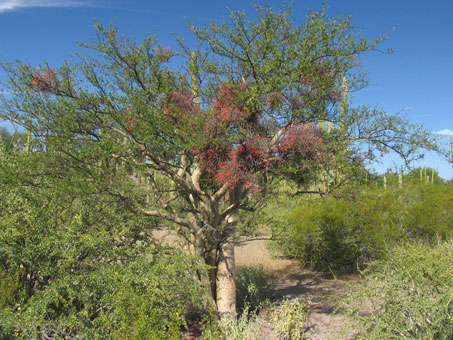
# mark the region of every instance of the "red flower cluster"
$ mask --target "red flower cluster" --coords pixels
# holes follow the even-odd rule
[[[291,163],[299,168],[299,170],[303,170],[313,165],[313,163],[321,163],[319,152],[322,142],[322,137],[320,136],[319,129],[307,124],[302,124],[291,127],[280,139],[277,147],[279,158],[279,164]]]
[[[282,157],[299,157],[310,154],[315,150],[317,150],[318,146],[322,143],[322,139],[317,132],[316,128],[306,124],[302,124],[293,126],[286,131],[280,139],[278,145],[278,150]]]
[[[164,102],[163,111],[168,120],[176,124],[188,123],[191,119],[200,113],[200,109],[193,102],[193,97],[191,93],[183,91],[174,91],[168,96]]]
[[[280,138],[277,142],[272,143],[270,138],[265,133],[265,127],[259,125],[260,110],[249,104],[254,101],[248,100],[248,92],[250,84],[246,82],[236,85],[225,82],[220,85],[218,93],[212,102],[211,109],[203,110],[193,103],[193,97],[189,92],[181,91],[172,93],[166,100],[163,107],[164,114],[175,124],[184,126],[199,145],[191,149],[192,155],[198,155],[201,168],[205,173],[205,179],[219,187],[227,184],[230,190],[241,183],[251,192],[257,193],[262,191],[265,187],[266,169],[284,167],[290,163],[302,169],[306,164],[314,162],[320,145],[322,141],[317,129],[308,125],[296,125],[289,128]],[[267,99],[268,103],[285,100],[280,93],[273,93]]]
[[[215,111],[219,118],[229,126],[235,124],[241,124],[244,120],[248,123],[256,122],[257,118],[257,112],[247,105],[248,99],[247,90],[249,86],[249,82],[243,82],[238,85],[235,85],[228,82],[225,82],[221,84],[217,95],[213,101],[213,106]]]
[[[142,113],[132,112],[131,114],[131,109],[127,107],[124,111],[126,118],[125,126],[126,130],[131,131],[135,130],[140,123],[140,122],[143,118],[143,114]]]
[[[257,173],[269,166],[271,166],[270,158],[264,144],[259,142],[263,142],[259,138],[254,140],[249,140],[239,145],[234,146],[228,153],[227,159],[218,163],[218,169],[214,176],[217,184],[221,186],[227,183],[230,189],[234,188],[237,184],[241,183],[245,184],[247,188],[253,189],[254,192],[262,190]]]
[[[41,73],[40,67],[36,67],[32,75],[30,83],[31,87],[30,90],[34,90],[40,92],[53,92],[59,89],[60,85],[58,79],[54,70],[50,69],[46,70]]]
[[[321,61],[314,65],[312,69],[308,71],[304,71],[300,79],[300,83],[304,85],[306,91],[310,90],[316,92],[322,87],[325,81],[329,81],[334,79],[334,75],[332,74],[331,69],[325,62]]]
[[[199,154],[200,158],[201,168],[209,174],[210,176],[215,177],[219,170],[219,166],[229,157],[228,149],[227,147],[223,147],[219,145],[215,142],[211,142],[208,146],[200,150],[197,150]]]

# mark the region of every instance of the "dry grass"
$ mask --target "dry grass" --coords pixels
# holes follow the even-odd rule
[[[244,240],[237,244],[235,248],[236,267],[239,271],[242,267],[258,265],[262,266],[263,270],[272,277],[278,278],[280,272],[287,272],[294,267],[294,262],[279,256],[271,256],[268,251],[266,245],[267,240],[259,239],[251,239],[247,240]]]

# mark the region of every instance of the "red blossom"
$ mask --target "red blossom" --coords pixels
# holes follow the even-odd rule
[[[257,111],[247,105],[248,100],[246,92],[249,86],[249,82],[243,82],[237,85],[227,82],[225,82],[220,85],[217,95],[213,101],[213,106],[218,117],[228,125],[237,124],[246,121],[246,123],[256,123]]]
[[[200,158],[201,168],[205,171],[212,176],[215,176],[218,171],[220,167],[228,158],[228,152],[227,148],[221,146],[214,142],[213,141],[210,145],[202,149],[199,154]]]
[[[259,124],[259,110],[249,106],[246,92],[249,88],[250,84],[246,82],[236,85],[226,82],[221,84],[210,108],[202,109],[194,103],[191,92],[182,90],[173,92],[164,101],[162,114],[175,124],[182,125],[186,127],[196,145],[190,147],[190,153],[198,157],[198,161],[203,172],[203,180],[219,187],[227,184],[230,191],[241,183],[250,193],[259,193],[263,191],[266,185],[268,169],[272,169],[299,166],[301,169],[311,164],[315,166],[320,159],[317,154],[322,141],[318,129],[308,124],[293,125],[276,142],[272,142],[271,137],[266,134],[265,127]],[[267,99],[268,103],[285,100],[280,93],[272,93]]]
[[[138,113],[136,112],[131,113],[131,109],[127,107],[124,111],[124,113],[126,117],[125,126],[126,130],[131,132],[137,128],[143,118],[144,117],[142,113]]]
[[[310,90],[316,93],[325,85],[322,84],[326,81],[330,81],[334,79],[334,75],[332,74],[331,69],[327,63],[322,61],[313,66],[315,67],[308,71],[304,71],[302,76],[300,78],[299,82],[305,86],[306,91]]]
[[[186,123],[193,119],[196,115],[200,113],[200,108],[193,103],[193,98],[192,94],[186,91],[174,91],[168,96],[164,102],[163,107],[163,111],[168,120],[172,120],[176,124]]]
[[[318,129],[310,124],[302,124],[293,126],[287,130],[280,139],[278,143],[277,148],[279,155],[279,161],[283,162],[287,161],[299,163],[301,169],[307,166],[307,164],[304,160],[318,161],[319,150],[322,143],[322,139]]]
[[[41,72],[40,68],[36,67],[32,75],[31,74],[31,79],[30,83],[31,87],[30,90],[34,90],[40,92],[53,92],[59,89],[60,87],[59,81],[54,70],[50,69],[44,70],[44,72]]]
[[[211,150],[203,154],[202,160],[207,163],[204,166],[213,177],[219,187],[227,183],[230,189],[241,183],[247,188],[251,189],[255,192],[261,191],[262,187],[260,183],[258,173],[271,165],[269,154],[265,144],[262,139],[258,137],[244,142],[244,143],[233,146],[230,150],[213,154]]]
[[[259,193],[265,188],[265,169],[275,169],[276,167],[297,166],[302,170],[309,166],[314,166],[321,161],[319,151],[322,140],[318,129],[308,124],[301,124],[290,127],[272,148],[270,140],[258,135],[251,136],[247,140],[229,147],[214,143],[199,152],[202,169],[208,173],[219,187],[227,184],[230,190],[239,184],[243,184],[245,188],[254,193]]]

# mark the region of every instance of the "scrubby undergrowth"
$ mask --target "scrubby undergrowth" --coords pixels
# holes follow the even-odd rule
[[[358,286],[354,286],[352,292],[345,301],[345,311],[356,320],[355,327],[358,332],[357,339],[379,340],[390,339],[421,339],[446,340],[453,339],[453,240],[432,246],[421,242],[407,242],[398,246],[389,253],[386,259],[373,262],[363,273],[363,282]]]
[[[288,209],[282,208],[287,214],[279,219],[273,230],[273,237],[277,246],[284,254],[301,262],[311,264],[315,269],[338,272],[365,267],[368,262],[388,256],[388,250],[405,240],[422,240],[433,243],[440,239],[449,239],[453,234],[453,187],[445,185],[408,185],[402,189],[394,188],[384,189],[372,187],[358,188],[354,194],[343,198],[317,198],[302,201]]]

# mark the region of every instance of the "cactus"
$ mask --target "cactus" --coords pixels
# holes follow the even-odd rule
[[[425,164],[424,167],[424,184],[427,184],[427,168]]]
[[[346,116],[348,105],[347,96],[348,98],[348,80],[345,76],[343,79],[342,90],[342,97],[340,109],[340,116],[339,129],[340,135],[344,136],[346,133]]]
[[[338,128],[338,134],[339,140],[344,146],[344,151],[342,152],[347,152],[348,148],[348,143],[346,139],[346,120],[347,108],[348,86],[348,79],[345,77],[343,77],[342,82],[342,97],[340,105],[340,118]],[[325,110],[324,106],[320,106],[319,109],[318,122],[318,126],[323,132],[327,132],[328,134],[332,134],[335,130],[334,122],[325,120]],[[321,179],[326,186],[327,191],[328,189],[328,182],[332,180],[341,180],[344,176],[339,168],[339,173],[335,176],[330,173],[324,174],[320,174]]]
[[[403,182],[402,178],[402,174],[400,173],[398,177],[398,181],[399,189],[402,189]]]
[[[348,85],[348,80],[344,76],[342,86],[342,97],[340,105],[340,116],[339,129],[340,135],[345,135],[346,131],[346,115],[347,107]],[[334,126],[334,122],[325,120],[320,115],[318,123],[319,128],[323,131],[326,131],[326,122],[327,124],[327,131],[329,134],[333,132],[335,128]],[[323,114],[324,112],[324,108],[320,107],[320,113]]]
[[[328,124],[328,133],[331,134],[334,130],[334,123],[331,121],[329,121]]]
[[[338,142],[342,144],[343,151],[340,151],[340,153],[344,152],[347,153],[349,145],[346,139],[346,130],[347,132],[346,123],[347,108],[348,88],[348,79],[345,77],[343,77],[342,82],[342,96],[340,106],[340,114],[338,128]],[[342,177],[341,173],[339,177]],[[329,127],[330,129],[330,124]]]
[[[196,60],[197,62],[197,55],[195,51],[191,51],[190,54],[190,61],[189,70],[191,78],[191,88],[195,104],[199,105],[199,101],[198,94],[199,87],[197,83],[197,76],[198,72],[197,65]]]
[[[325,110],[325,106],[324,103],[322,103],[319,108],[318,122],[318,126],[321,131],[325,132],[326,130]]]
[[[25,151],[28,153],[31,152],[32,148],[31,143],[31,137],[32,123],[32,119],[30,114],[29,123],[28,121],[27,135],[27,139]]]
[[[386,176],[384,173],[383,181],[383,185],[384,189],[387,189],[387,181]]]

